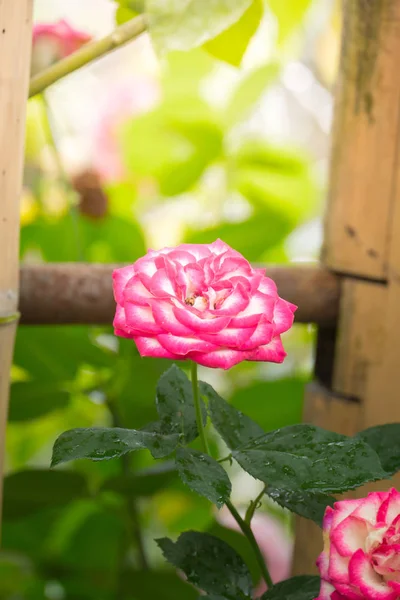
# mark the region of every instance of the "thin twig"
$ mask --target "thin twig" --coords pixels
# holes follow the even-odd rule
[[[140,15],[118,27],[113,33],[99,40],[96,40],[85,45],[80,49],[33,77],[30,82],[29,97],[31,97],[42,92],[55,82],[119,47],[136,38],[146,30],[146,20],[144,16]]]

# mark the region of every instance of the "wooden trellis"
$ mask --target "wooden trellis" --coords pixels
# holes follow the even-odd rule
[[[299,305],[297,321],[318,323],[319,327],[315,381],[306,391],[305,420],[343,433],[352,434],[363,428],[385,422],[400,421],[400,400],[396,385],[400,363],[400,196],[399,178],[400,74],[398,63],[400,52],[400,0],[347,0],[346,7],[341,75],[337,93],[330,194],[327,213],[322,267],[286,267],[271,269],[270,274],[277,282],[281,295]],[[18,198],[22,181],[23,129],[29,76],[32,0],[0,0],[0,475],[4,456],[4,437],[8,400],[8,375],[11,363],[18,305]],[[20,308],[23,322],[28,324],[93,323],[111,323],[114,307],[110,283],[112,265],[46,265],[22,268]],[[298,573],[312,572],[321,546],[321,532],[311,523],[299,519],[294,571]]]
[[[326,214],[325,239],[322,260],[324,266],[340,276],[341,292],[336,337],[328,341],[325,359],[329,364],[319,382],[310,385],[306,393],[304,419],[322,427],[351,435],[362,429],[383,423],[400,421],[399,371],[400,367],[400,141],[400,72],[398,66],[400,54],[400,0],[348,0],[345,7],[342,60],[337,92],[331,171],[330,195]],[[311,523],[298,519],[295,574],[315,571],[315,559],[322,547],[321,531]],[[354,496],[362,496],[377,485],[357,491]],[[378,482],[379,490],[389,487],[394,482]],[[320,332],[322,342],[329,333],[324,327]]]

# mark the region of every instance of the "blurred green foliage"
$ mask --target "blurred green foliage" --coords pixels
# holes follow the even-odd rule
[[[141,359],[130,341],[114,338],[110,327],[97,328],[82,326],[35,327],[19,327],[16,347],[7,442],[7,477],[5,483],[3,543],[0,559],[0,600],[150,600],[195,600],[198,593],[165,565],[153,539],[189,528],[205,530],[230,542],[247,561],[255,581],[260,576],[243,537],[220,526],[209,503],[187,491],[167,462],[157,467],[148,453],[138,452],[128,458],[129,474],[122,459],[98,463],[82,461],[56,471],[48,471],[53,440],[68,428],[118,425],[137,429],[158,418],[154,406],[155,382],[170,365],[167,360]],[[104,186],[108,201],[104,214],[95,217],[84,207],[78,193],[67,186],[62,173],[46,173],[40,158],[49,142],[40,123],[43,116],[35,101],[30,102],[27,142],[26,187],[29,200],[22,213],[21,260],[37,261],[132,262],[145,253],[148,237],[145,217],[151,209],[183,203],[190,197],[204,218],[184,221],[181,242],[210,242],[219,237],[253,261],[261,261],[272,255],[285,259],[285,241],[287,236],[316,213],[318,194],[308,158],[303,151],[271,145],[264,137],[237,133],[279,75],[280,65],[274,62],[257,67],[240,82],[219,109],[205,98],[204,87],[221,60],[237,66],[267,7],[259,0],[234,1],[235,11],[221,10],[228,3],[215,0],[212,20],[207,10],[202,17],[214,26],[210,30],[197,20],[185,1],[185,10],[158,21],[157,11],[175,10],[179,1],[147,0],[146,9],[151,11],[153,40],[164,50],[196,48],[187,53],[175,51],[165,56],[161,77],[162,99],[155,109],[126,122],[120,130],[120,150],[126,173],[122,180]],[[229,375],[218,374],[217,385],[232,402],[268,430],[300,421],[304,383],[308,376],[301,363],[294,361],[279,372],[266,365],[248,364],[235,367]],[[270,9],[276,13],[281,29],[281,41],[300,24],[310,2],[305,0],[270,1]],[[286,336],[287,349],[309,349],[312,333],[304,327]],[[116,18],[121,23],[143,10],[143,3],[132,0],[119,0]],[[139,524],[152,571],[144,571],[136,543]],[[232,197],[245,209],[233,221],[226,206]],[[216,171],[222,183],[211,198],[207,180]],[[222,451],[214,443],[213,454]]]

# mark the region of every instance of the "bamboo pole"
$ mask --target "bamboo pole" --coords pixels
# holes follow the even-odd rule
[[[30,67],[30,58],[32,34],[32,20],[33,0],[0,0],[0,508],[2,497],[2,489],[1,480],[4,466],[5,444],[5,435],[8,407],[9,385],[9,375],[12,361],[14,341],[18,321],[19,253],[19,198],[21,189],[24,152],[24,129]]]
[[[50,263],[37,265],[26,265],[21,268],[21,284],[19,309],[22,315],[21,323],[31,325],[58,324],[111,324],[115,311],[115,303],[112,291],[112,270],[120,265],[69,263],[58,264]],[[315,265],[297,265],[276,267],[268,266],[267,273],[277,284],[281,296],[297,305],[296,322],[308,323],[313,322],[323,326],[334,324],[337,317],[339,304],[339,278],[327,270]]]
[[[397,63],[400,52],[400,0],[346,0],[343,52],[337,96],[332,158],[330,193],[326,216],[323,264],[341,275],[341,291],[335,347],[331,355],[330,380],[322,386],[308,388],[305,401],[305,420],[330,430],[351,435],[362,429],[383,423],[400,421],[400,405],[398,396],[400,355],[400,195],[400,74]],[[316,571],[315,562],[323,544],[321,531],[311,523],[298,519],[294,566],[294,574]],[[364,497],[368,491],[399,485],[398,475],[394,480],[367,486],[347,495],[351,497]]]

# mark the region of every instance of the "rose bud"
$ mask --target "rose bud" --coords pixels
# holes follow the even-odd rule
[[[50,66],[54,63],[71,54],[91,40],[91,36],[84,32],[79,31],[70,26],[65,20],[60,20],[59,22],[51,24],[39,23],[34,26],[33,31],[33,44],[32,49],[31,72],[34,75]]]

